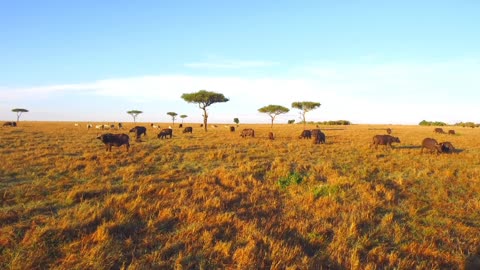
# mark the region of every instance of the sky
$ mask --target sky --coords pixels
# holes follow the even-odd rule
[[[423,120],[451,123],[472,121],[480,123],[480,1],[367,1],[269,1],[140,1],[115,0],[96,1],[0,0],[0,120],[16,120],[13,108],[29,109],[20,119],[27,121],[67,121],[122,122],[134,121],[127,111],[142,110],[137,120],[144,122],[171,122],[170,112],[187,115],[186,122],[202,122],[202,112],[196,104],[188,103],[181,98],[182,94],[205,90],[224,94],[230,101],[211,105],[208,109],[210,123],[231,123],[238,117],[241,123],[270,123],[270,116],[258,112],[259,108],[272,104],[289,108],[290,112],[277,117],[274,123],[286,123],[290,118],[300,122],[300,111],[291,107],[293,101],[310,101],[322,103],[320,107],[306,114],[306,121],[348,120],[357,124],[416,124]]]

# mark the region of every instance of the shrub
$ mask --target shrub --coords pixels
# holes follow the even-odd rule
[[[293,184],[299,184],[303,181],[304,175],[301,174],[297,172],[292,172],[288,175],[280,178],[277,183],[283,189]]]

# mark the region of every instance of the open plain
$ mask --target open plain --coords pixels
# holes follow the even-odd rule
[[[130,152],[123,147],[113,147],[112,152],[105,152],[105,146],[96,137],[98,133],[127,133],[134,124],[128,122],[123,130],[100,131],[86,128],[87,123],[55,122],[20,122],[18,127],[2,127],[0,134],[0,269],[231,269],[480,269],[480,129],[454,127],[456,135],[435,134],[432,127],[364,125],[340,126],[319,126],[326,135],[326,144],[313,144],[311,139],[298,139],[304,125],[268,125],[242,124],[233,133],[221,123],[205,132],[198,124],[183,124],[193,127],[193,133],[185,134],[175,125],[172,139],[157,139],[158,129],[152,129],[148,123],[139,123],[147,128],[147,136],[136,142],[132,133]],[[421,141],[427,137],[450,142],[458,149],[454,154],[420,154]],[[380,146],[376,149],[369,147],[375,134],[387,134],[380,128],[391,128],[400,141],[391,149]],[[255,137],[240,138],[242,128],[255,129]],[[275,140],[268,140],[270,130],[275,134]]]

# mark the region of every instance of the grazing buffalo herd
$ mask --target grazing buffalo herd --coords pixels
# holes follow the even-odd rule
[[[426,138],[422,141],[421,150],[421,154],[426,150],[432,153],[455,153],[456,150],[452,143],[448,141],[438,143],[434,138]],[[129,136],[126,134],[117,134],[107,133],[96,137],[106,145],[106,151],[111,151],[112,146],[120,146],[125,145],[128,152],[129,146]],[[401,142],[398,137],[391,136],[392,131],[389,127],[386,131],[388,135],[374,135],[370,147],[377,149],[379,144],[392,149],[394,148],[392,144]],[[318,128],[316,129],[302,131],[299,137],[301,139],[311,139],[313,136],[313,144],[326,144],[326,135]],[[146,128],[142,126],[136,126],[128,131],[135,134],[137,141],[141,138],[142,135],[146,136]],[[161,129],[157,136],[160,139],[173,138],[173,130],[170,126],[169,128]],[[251,128],[246,128],[241,131],[240,136],[244,138],[249,137],[255,137],[255,131]],[[434,133],[448,134],[452,135],[456,134],[454,130],[449,130],[446,132],[441,128],[435,128]],[[193,133],[193,127],[185,127],[182,133]],[[16,126],[16,122],[5,122],[2,126]],[[273,132],[268,132],[268,140],[274,140],[275,138]],[[233,126],[226,126],[232,132],[236,131]],[[157,125],[151,124],[151,128],[160,128]]]

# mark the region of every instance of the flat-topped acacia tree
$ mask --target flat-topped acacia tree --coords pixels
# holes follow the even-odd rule
[[[30,112],[26,109],[22,108],[16,108],[12,109],[12,113],[13,112],[17,113],[17,122],[19,122],[20,117],[22,114],[22,113],[26,112]]]
[[[172,126],[173,128],[174,124],[176,117],[178,114],[174,112],[167,112],[167,116],[168,115],[172,117]]]
[[[205,90],[200,90],[200,91],[192,93],[186,93],[182,94],[181,98],[185,100],[186,102],[191,103],[197,103],[199,107],[199,108],[203,110],[204,130],[207,131],[207,122],[208,116],[207,111],[207,107],[215,103],[226,102],[230,100],[223,95],[224,94],[214,92],[210,92]]]
[[[275,117],[281,114],[288,113],[289,111],[289,109],[280,105],[267,105],[269,106],[265,106],[257,110],[261,113],[265,113],[268,114],[271,118],[271,128],[273,128],[273,124]]]
[[[180,115],[180,117],[182,120],[182,126],[183,124],[184,118],[187,118],[189,116],[185,115]]]
[[[133,117],[134,123],[136,123],[136,117],[140,114],[144,112],[137,110],[131,110],[126,112],[129,114]]]
[[[304,130],[306,127],[306,122],[305,115],[306,113],[315,109],[319,107],[321,104],[317,102],[305,101],[301,101],[303,102],[293,102],[291,106],[294,108],[301,110],[301,114],[303,123],[304,125]]]

